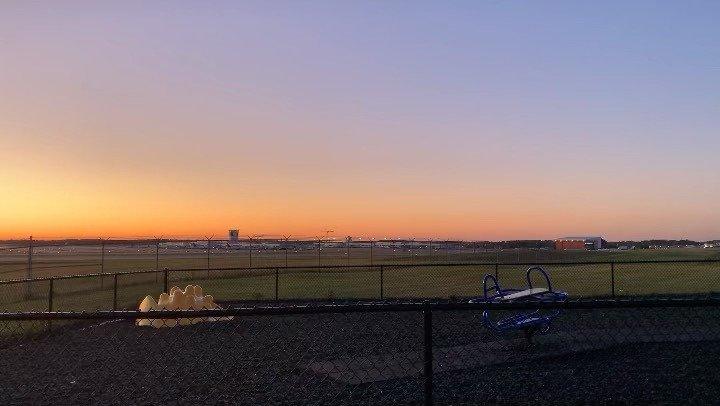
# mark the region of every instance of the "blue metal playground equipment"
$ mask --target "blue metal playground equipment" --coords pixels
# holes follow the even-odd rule
[[[483,297],[472,299],[470,303],[495,302],[565,302],[568,296],[566,292],[553,290],[549,275],[541,266],[534,266],[527,269],[526,273],[527,289],[502,288],[494,275],[486,274],[483,280]],[[548,331],[551,321],[560,314],[560,310],[545,310],[538,309],[528,312],[523,312],[495,320],[491,316],[489,311],[485,310],[482,315],[482,323],[491,330],[500,333],[507,333],[513,331],[523,331],[527,339],[531,340],[533,334],[537,332],[543,333]],[[546,280],[546,287],[533,287],[532,278],[532,273],[538,273]]]

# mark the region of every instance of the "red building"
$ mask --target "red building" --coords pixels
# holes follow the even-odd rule
[[[602,248],[603,241],[601,237],[563,237],[555,240],[555,249],[560,250],[591,250],[598,249]]]

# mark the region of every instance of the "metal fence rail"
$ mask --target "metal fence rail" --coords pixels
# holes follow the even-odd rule
[[[469,304],[427,302],[304,306],[281,306],[195,311],[163,311],[144,313],[134,311],[11,313],[0,314],[0,365],[5,373],[0,385],[0,403],[111,403],[119,400],[132,403],[156,403],[189,402],[251,404],[425,404],[546,403],[595,401],[646,402],[656,401],[711,402],[720,396],[720,380],[715,373],[720,344],[720,299],[646,299],[630,300],[572,301],[561,303],[515,303]],[[479,321],[484,311],[499,315],[530,311],[539,307],[563,311],[548,331],[529,342],[520,333],[494,334]],[[196,324],[157,329],[134,325],[141,319],[161,320],[169,325],[194,320]]]
[[[0,308],[8,311],[47,310],[108,310],[133,309],[146,294],[156,295],[176,285],[200,284],[220,302],[255,302],[325,300],[366,300],[442,298],[450,300],[478,296],[484,274],[494,274],[504,286],[520,286],[524,284],[524,267],[531,265],[542,265],[550,271],[555,286],[577,298],[651,296],[706,295],[720,292],[720,260],[675,260],[671,261],[649,261],[505,263],[446,263],[390,264],[337,266],[241,267],[212,269],[196,268],[136,271],[0,281]]]

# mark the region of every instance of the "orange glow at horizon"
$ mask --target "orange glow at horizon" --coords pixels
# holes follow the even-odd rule
[[[288,233],[298,238],[312,238],[324,235],[324,229],[334,229],[332,237],[339,238],[349,235],[367,238],[422,238],[478,240],[550,239],[567,234],[596,234],[618,239],[685,236],[681,230],[674,231],[662,222],[666,216],[684,216],[700,223],[704,217],[701,206],[692,218],[680,209],[633,200],[641,196],[629,190],[618,191],[603,200],[602,193],[587,191],[581,195],[565,194],[580,186],[562,186],[537,181],[518,187],[500,182],[485,181],[482,190],[466,186],[467,178],[433,183],[433,188],[425,188],[426,180],[408,176],[402,183],[391,178],[387,183],[379,176],[368,181],[354,175],[354,181],[326,179],[315,185],[303,176],[272,180],[260,172],[247,177],[239,184],[223,181],[223,172],[236,173],[228,168],[215,173],[170,169],[154,172],[111,172],[74,167],[50,156],[26,167],[20,154],[2,156],[10,170],[0,174],[0,191],[4,197],[0,203],[1,239],[34,237],[39,238],[206,237],[225,238],[228,228],[239,228],[242,235],[280,236]],[[628,222],[641,225],[643,232],[622,232]],[[607,204],[619,205],[620,198],[623,207],[609,210]],[[545,193],[550,186],[561,193]]]

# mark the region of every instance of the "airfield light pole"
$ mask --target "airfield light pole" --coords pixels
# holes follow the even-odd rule
[[[159,268],[159,244],[160,240],[157,238],[156,237],[155,246],[155,270],[158,270]]]
[[[263,236],[261,235],[256,235],[252,236],[248,235],[249,243],[249,267],[252,268],[252,251],[253,247],[252,245],[253,241],[257,238],[261,238]]]
[[[347,236],[346,239],[346,247],[347,263],[348,267],[350,264],[350,248],[351,236]]]
[[[104,286],[104,250],[105,252],[104,244],[104,240],[101,236],[100,240],[101,256],[100,268],[101,267],[100,271],[101,277],[100,275],[100,280],[101,290]]]
[[[318,237],[318,246],[317,250],[318,258],[318,266],[322,265],[321,264],[321,247],[322,237]],[[325,230],[325,239],[327,239],[329,238],[329,234],[334,232],[334,230]]]
[[[318,266],[322,265],[321,264],[321,256],[320,252],[321,238],[318,238],[317,243],[317,254]]]
[[[31,279],[32,275],[32,265],[33,245],[33,237],[31,236],[29,237],[28,252],[28,262],[26,276],[27,279]]]
[[[33,237],[31,236],[29,237],[28,252],[28,262],[26,272],[26,279],[32,279],[32,266],[33,244]],[[26,299],[30,299],[30,283],[25,283],[25,293]]]
[[[105,250],[105,240],[104,238],[100,238],[101,246],[101,273],[104,273],[104,268]]]
[[[375,243],[374,240],[371,240],[370,243],[370,264],[372,267],[373,263],[373,248]]]
[[[156,272],[154,272],[155,276],[155,280],[156,284],[158,282],[158,278],[159,264],[159,246],[160,240],[162,237],[161,235],[158,239],[158,237],[154,237],[155,253],[155,268],[154,268]]]
[[[283,238],[285,242],[285,266],[287,269],[288,265],[288,254],[289,240],[291,236],[292,235],[290,235],[285,236],[284,234]]]
[[[211,241],[211,237],[209,238],[207,238],[206,257],[207,263],[207,270],[208,276],[209,278],[210,270],[210,258],[211,252],[210,254]]]
[[[249,256],[249,266],[251,269],[252,265],[252,246],[253,238],[249,236],[248,235],[249,246],[248,244],[249,250],[248,248]]]

